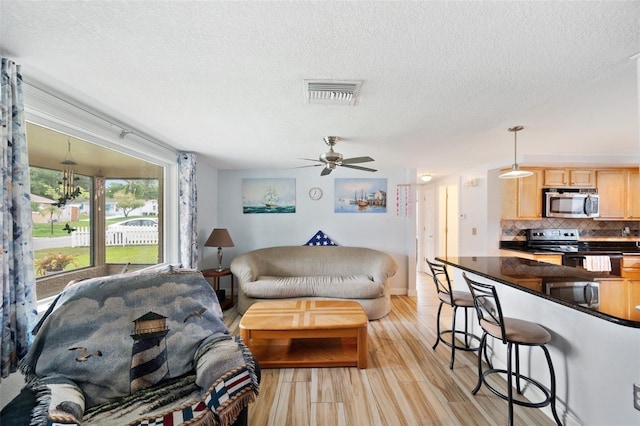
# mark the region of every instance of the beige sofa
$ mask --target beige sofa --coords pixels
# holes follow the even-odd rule
[[[388,314],[391,308],[389,283],[387,279],[395,274],[397,266],[393,259],[386,253],[368,248],[333,246],[284,246],[259,249],[240,255],[233,260],[230,267],[238,282],[238,311],[241,315],[254,303],[258,301],[278,299],[345,299],[358,301],[363,307],[370,319],[378,319]]]

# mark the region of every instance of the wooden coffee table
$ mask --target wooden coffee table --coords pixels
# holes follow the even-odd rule
[[[367,333],[368,317],[358,302],[337,300],[279,300],[273,301],[258,302],[250,306],[241,319],[239,326],[241,336],[259,362],[261,368],[321,367],[354,366],[365,369],[367,365]]]

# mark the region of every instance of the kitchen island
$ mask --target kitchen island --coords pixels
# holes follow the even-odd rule
[[[628,291],[631,286],[640,286],[640,282],[629,280],[604,272],[592,272],[579,268],[569,267],[516,257],[462,257],[438,259],[445,263],[498,282],[590,315],[628,327],[640,328],[640,312],[635,309],[640,302],[637,292]],[[577,301],[578,297],[583,298],[584,288],[589,282],[598,287],[597,303],[588,304],[587,301]],[[578,289],[574,293],[554,292],[559,283],[566,286],[575,285]]]
[[[634,408],[634,384],[640,385],[640,321],[634,320],[635,304],[631,309],[609,310],[611,306],[630,306],[629,292],[619,291],[624,286],[632,285],[632,281],[600,272],[589,272],[582,269],[540,262],[514,257],[443,257],[436,259],[455,268],[452,275],[454,289],[469,291],[461,274],[465,271],[472,280],[494,284],[497,289],[505,316],[518,318],[539,323],[551,333],[553,339],[548,346],[556,370],[557,388],[557,404],[561,419],[566,424],[597,425],[640,425],[640,410]],[[599,288],[599,302],[596,306],[546,294],[548,288],[556,283],[596,283]],[[528,355],[522,347],[521,358],[527,360],[522,366],[544,383],[548,383],[548,371],[541,351],[532,350]],[[504,367],[506,363],[506,348],[501,344],[491,344],[493,362]],[[533,400],[540,398],[530,389],[524,393]],[[476,321],[473,325],[475,334],[482,334]]]

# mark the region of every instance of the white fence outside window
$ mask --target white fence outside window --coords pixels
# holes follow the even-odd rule
[[[158,228],[150,226],[124,226],[114,230],[107,230],[105,234],[105,242],[106,246],[148,245],[158,245]],[[89,227],[79,227],[71,233],[71,247],[86,247],[90,246],[91,237]]]

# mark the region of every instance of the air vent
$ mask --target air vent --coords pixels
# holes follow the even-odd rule
[[[311,80],[304,80],[304,94],[306,101],[311,104],[346,105],[355,105],[359,89],[361,85],[361,81],[333,81]]]

